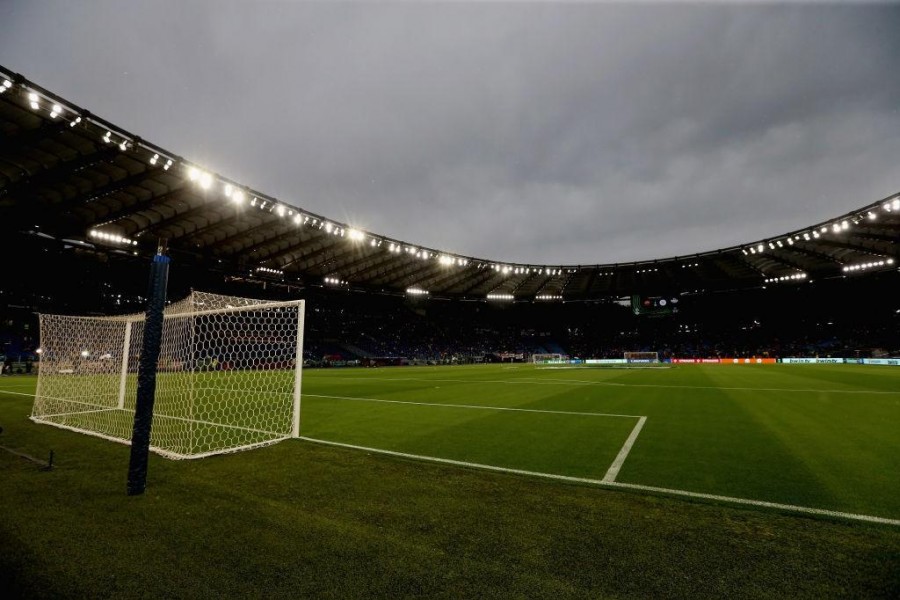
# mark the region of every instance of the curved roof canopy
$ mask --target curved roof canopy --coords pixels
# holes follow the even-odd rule
[[[886,198],[806,228],[720,250],[640,262],[590,265],[517,264],[449,253],[365,231],[283,202],[204,169],[99,118],[0,66],[0,227],[66,240],[75,247],[91,248],[116,256],[151,255],[162,238],[179,260],[195,260],[234,275],[297,284],[356,288],[428,296],[478,299],[555,301],[580,300],[636,293],[667,293],[709,289],[728,289],[847,276],[898,269],[900,230],[900,195]]]

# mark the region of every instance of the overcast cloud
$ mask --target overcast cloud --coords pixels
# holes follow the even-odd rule
[[[0,4],[0,63],[125,128],[220,173],[293,204],[375,232],[448,251],[505,261],[586,264],[655,258],[704,251],[781,233],[854,209],[900,190],[900,5],[668,5],[465,3],[136,2],[6,1]]]

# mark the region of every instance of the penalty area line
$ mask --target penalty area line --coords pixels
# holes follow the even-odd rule
[[[614,482],[620,470],[632,448],[637,438],[647,419],[648,418],[642,415],[623,445],[619,453],[609,468],[602,480],[605,484]]]
[[[585,484],[606,488],[631,490],[696,499],[707,500],[745,506],[750,506],[777,510],[802,514],[881,524],[900,527],[900,520],[882,517],[765,501],[696,492],[636,484],[625,483],[531,471],[407,453],[313,438],[300,435],[297,439],[318,444],[339,447],[402,458],[503,473]]]
[[[371,398],[313,394],[302,394],[306,397],[383,403],[450,408],[459,408],[479,410],[488,410],[518,412],[577,416],[590,416],[624,418],[647,419],[638,415],[610,414],[604,413],[567,411],[505,407],[458,404],[436,403],[410,401],[392,400]]]

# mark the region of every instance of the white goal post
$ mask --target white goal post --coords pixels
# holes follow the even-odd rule
[[[568,356],[558,353],[537,353],[532,355],[532,362],[535,364],[555,364],[562,363],[568,360]]]
[[[277,302],[195,292],[185,299],[168,305],[164,313],[162,344],[157,369],[157,380],[150,450],[172,459],[196,458],[252,448],[299,436],[304,314],[304,300]],[[137,374],[144,328],[144,314],[109,317],[40,315],[41,363],[31,420],[130,444],[137,390]]]
[[[639,364],[644,363],[658,363],[659,361],[658,352],[624,352],[624,358],[626,363],[631,364],[635,363]]]

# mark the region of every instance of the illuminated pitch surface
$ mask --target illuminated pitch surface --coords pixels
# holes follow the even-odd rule
[[[309,370],[304,375],[302,436],[385,450],[581,478],[602,479],[637,421],[633,418],[593,416],[563,413],[597,413],[648,417],[614,481],[642,485],[900,519],[900,368],[854,365],[682,365],[660,370],[549,369],[531,365]],[[467,408],[462,405],[556,412],[521,412]]]

